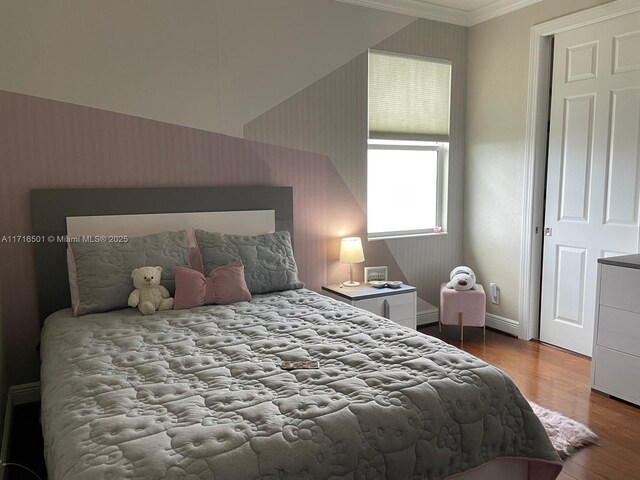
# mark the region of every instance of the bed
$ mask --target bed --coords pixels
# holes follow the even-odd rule
[[[50,243],[46,252],[35,250],[40,286],[56,280],[64,299],[39,288],[40,309],[45,320],[42,332],[42,423],[48,472],[51,479],[275,479],[378,479],[505,478],[554,479],[561,469],[560,461],[527,401],[503,372],[443,342],[303,288],[253,295],[252,301],[163,311],[147,318],[132,308],[75,317],[69,307],[67,274],[64,248]],[[113,206],[111,191],[42,191],[32,196],[34,233],[53,235],[66,228],[66,217],[93,214],[133,214],[129,207]],[[251,192],[238,188],[210,202],[192,199],[187,189],[174,189],[171,196],[181,212],[233,210],[233,198],[243,198],[240,210],[272,209],[275,228],[293,231],[291,189],[277,188]],[[318,360],[320,369],[282,370],[283,361]],[[152,198],[163,192],[133,189],[123,195]],[[165,212],[156,205],[141,213]]]

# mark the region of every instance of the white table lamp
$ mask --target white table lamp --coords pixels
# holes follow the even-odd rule
[[[353,264],[364,262],[364,257],[361,239],[358,237],[346,237],[341,240],[340,258],[339,262],[350,264],[350,280],[342,284],[343,286],[352,287],[358,286],[361,283],[353,281]]]

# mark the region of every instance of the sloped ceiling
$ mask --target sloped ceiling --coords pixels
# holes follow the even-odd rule
[[[382,10],[397,13],[449,23],[466,26],[471,26],[541,1],[542,0],[336,0],[338,1]]]

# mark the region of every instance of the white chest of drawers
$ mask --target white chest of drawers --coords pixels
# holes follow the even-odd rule
[[[416,329],[416,287],[404,285],[397,289],[384,288],[380,289],[374,288],[367,284],[363,284],[357,287],[342,287],[338,284],[322,286],[322,294],[389,319],[401,325]]]
[[[592,388],[618,398],[640,405],[640,254],[598,260],[598,293],[592,364]]]

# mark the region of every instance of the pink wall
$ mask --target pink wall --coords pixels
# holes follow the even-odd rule
[[[349,268],[337,262],[340,236],[359,235],[365,237],[365,215],[329,160],[323,156],[121,114],[24,95],[0,91],[0,236],[28,235],[30,231],[29,191],[34,188],[204,186],[227,185],[291,185],[294,192],[295,251],[301,278],[310,289],[319,290],[322,284],[345,280]],[[39,367],[36,351],[40,329],[35,294],[35,281],[32,246],[24,243],[0,243],[0,296],[5,299],[2,314],[9,385],[37,380]],[[405,279],[383,241],[364,243],[367,265],[388,265],[391,278]],[[361,264],[357,276],[363,276]]]

